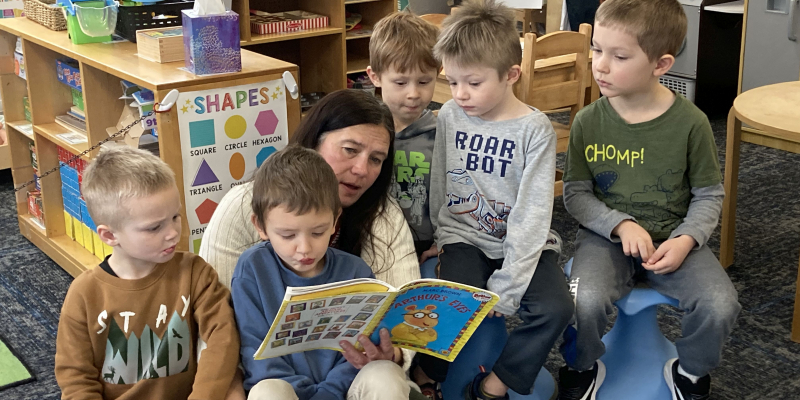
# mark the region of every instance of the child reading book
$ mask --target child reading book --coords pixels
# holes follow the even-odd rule
[[[232,280],[232,296],[235,314],[241,337],[241,356],[245,373],[244,388],[249,392],[249,399],[345,399],[358,370],[346,361],[341,353],[329,350],[317,350],[265,360],[255,360],[254,356],[265,334],[276,321],[274,319],[280,308],[287,286],[300,287],[374,276],[364,261],[358,257],[327,247],[341,211],[337,179],[332,169],[322,157],[314,151],[294,144],[268,158],[255,174],[253,186],[252,221],[263,241],[243,253],[238,262]],[[288,334],[280,339],[293,344],[303,339],[294,332],[291,338]],[[294,318],[281,324],[296,327],[307,322]],[[409,388],[401,377],[401,382],[407,399]],[[346,333],[345,325],[339,323],[339,332]],[[400,369],[396,364],[386,361],[389,366]],[[314,329],[308,325],[304,330]]]

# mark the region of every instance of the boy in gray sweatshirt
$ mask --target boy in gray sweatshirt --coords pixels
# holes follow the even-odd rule
[[[381,97],[392,113],[396,131],[394,162],[396,175],[390,191],[402,209],[413,234],[417,256],[421,257],[420,262],[437,254],[435,247],[431,250],[433,243],[433,232],[429,211],[430,169],[436,132],[436,117],[427,107],[432,99],[437,76],[442,65],[433,55],[433,49],[439,32],[438,28],[408,11],[388,15],[376,23],[369,43],[370,61],[367,73],[374,85],[381,88]]]
[[[576,250],[570,278],[576,294],[576,328],[568,328],[562,351],[567,365],[559,373],[560,400],[594,399],[605,378],[605,369],[600,357],[606,352],[602,340],[614,302],[631,292],[635,278],[644,275],[652,288],[679,301],[679,307],[687,311],[682,320],[683,337],[675,341],[679,358],[668,360],[662,372],[674,399],[708,400],[711,386],[709,372],[720,363],[722,349],[740,309],[735,288],[706,243],[718,222],[724,196],[716,145],[707,117],[687,99],[660,84],[658,79],[671,68],[686,34],[687,20],[679,0],[606,0],[598,9],[593,40],[593,74],[604,97],[579,112],[572,124],[565,177],[564,199],[567,210],[580,224],[575,244]]]
[[[562,270],[557,264],[561,240],[550,228],[554,189],[556,136],[551,124],[545,115],[521,102],[513,94],[513,84],[519,79],[522,53],[512,11],[492,0],[476,0],[467,2],[446,20],[434,53],[442,61],[453,97],[439,112],[431,179],[431,217],[439,250],[439,278],[488,289],[501,297],[493,311],[495,316],[518,314],[523,322],[512,331],[492,371],[478,374],[464,391],[467,399],[507,398],[509,388],[520,394],[529,394],[549,351],[568,323],[574,308]],[[419,367],[414,374],[418,383],[442,382],[446,377],[449,363],[429,356],[419,356]]]

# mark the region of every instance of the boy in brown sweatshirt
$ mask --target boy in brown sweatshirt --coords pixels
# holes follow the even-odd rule
[[[59,322],[55,360],[55,374],[64,400],[83,399],[218,399],[244,397],[237,368],[240,342],[229,300],[229,290],[219,283],[215,270],[199,256],[174,250],[181,236],[181,205],[173,172],[163,161],[147,152],[126,147],[103,149],[84,174],[82,192],[101,239],[115,250],[98,267],[85,272],[76,278],[67,293]]]

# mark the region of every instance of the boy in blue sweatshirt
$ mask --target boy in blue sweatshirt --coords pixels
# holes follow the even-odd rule
[[[253,212],[252,220],[263,242],[254,246],[243,253],[238,262],[232,280],[232,296],[235,314],[241,337],[241,357],[245,373],[244,386],[249,399],[292,400],[345,399],[358,370],[345,360],[341,352],[330,350],[314,350],[263,360],[254,360],[253,356],[267,333],[280,307],[288,286],[297,287],[316,285],[359,278],[374,278],[373,273],[366,263],[358,257],[327,247],[341,211],[337,178],[327,162],[315,151],[297,146],[290,146],[267,159],[254,176],[252,208]]]

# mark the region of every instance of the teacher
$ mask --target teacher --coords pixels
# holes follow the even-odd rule
[[[377,279],[398,287],[421,276],[411,233],[401,209],[389,195],[389,188],[393,175],[394,135],[393,119],[389,109],[373,96],[358,90],[340,90],[323,97],[302,121],[289,142],[315,149],[333,169],[339,181],[339,196],[344,209],[329,246],[361,257],[371,267]],[[230,288],[231,280],[238,259],[245,250],[261,240],[251,221],[252,182],[247,182],[230,190],[221,200],[204,233],[199,255],[215,268],[222,283]],[[388,332],[381,335],[381,345],[375,346],[365,338],[359,338],[366,351],[361,353],[347,343],[344,347],[346,360],[361,370],[353,385],[366,392],[370,388],[359,386],[375,380],[371,373],[385,374],[385,370],[372,361],[392,360],[408,372],[413,352],[393,348],[388,340]],[[393,398],[387,392],[387,375],[382,380],[383,398]],[[403,391],[408,394],[408,385]]]

